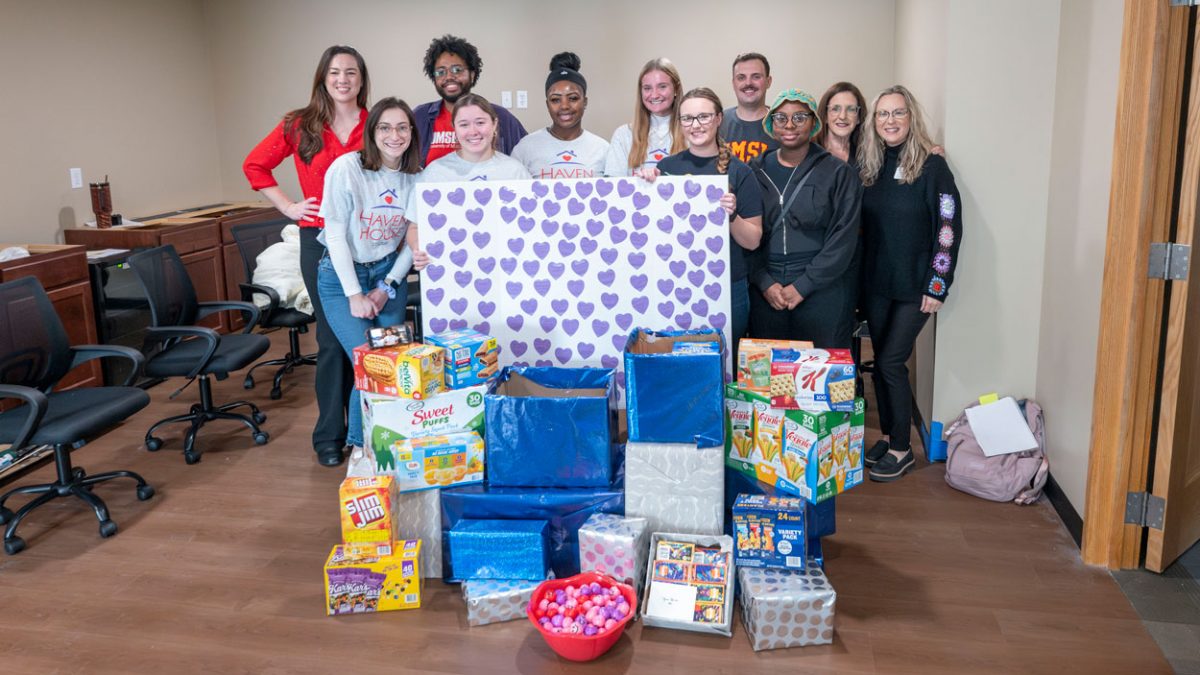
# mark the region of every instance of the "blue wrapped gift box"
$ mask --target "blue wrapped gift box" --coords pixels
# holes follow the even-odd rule
[[[619,484],[598,488],[521,488],[472,485],[441,490],[441,509],[443,545],[447,546],[449,531],[463,519],[517,519],[544,520],[549,522],[548,545],[551,565],[557,578],[565,578],[580,573],[578,531],[593,513],[625,514],[624,488]],[[455,573],[448,551],[443,557],[443,579],[448,582],[457,582],[463,579]]]
[[[492,383],[485,398],[486,468],[488,485],[499,487],[603,487],[611,484],[614,477],[617,428],[614,375],[612,370],[590,368],[506,367]]]
[[[483,520],[463,519],[450,529],[448,539],[452,567],[460,578],[466,580],[491,579],[518,580],[544,580],[549,569],[548,540],[549,523],[544,520]]]
[[[710,329],[679,331],[654,331],[636,327],[629,336],[623,353],[626,378],[626,411],[629,442],[690,443],[703,447],[724,445],[724,372],[725,346],[721,332]],[[717,351],[702,348],[706,343],[715,343]]]

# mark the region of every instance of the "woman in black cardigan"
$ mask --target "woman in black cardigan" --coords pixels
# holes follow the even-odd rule
[[[874,382],[882,432],[889,438],[873,444],[865,458],[871,480],[886,482],[898,479],[915,465],[910,441],[912,394],[906,365],[916,339],[930,315],[941,309],[954,278],[962,232],[961,200],[953,176],[944,158],[932,153],[934,146],[926,131],[920,107],[907,88],[897,85],[878,94],[871,107],[870,123],[863,125],[863,138],[857,154],[860,176],[865,187],[862,203],[864,258],[863,304],[874,350]]]

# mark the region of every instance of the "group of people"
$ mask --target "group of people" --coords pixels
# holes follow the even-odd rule
[[[824,348],[849,348],[858,315],[865,317],[873,346],[873,377],[883,437],[864,455],[873,481],[897,480],[914,465],[910,435],[912,396],[905,364],[927,319],[941,308],[954,277],[962,227],[959,196],[951,171],[926,130],[919,105],[907,89],[898,85],[880,92],[869,105],[857,87],[844,81],[831,86],[819,100],[799,89],[786,89],[765,103],[772,83],[768,58],[755,52],[736,57],[731,78],[738,105],[726,109],[712,88],[684,90],[678,69],[664,57],[647,62],[638,75],[633,121],[618,128],[607,141],[583,128],[589,90],[577,55],[565,52],[552,57],[544,93],[551,124],[530,134],[512,114],[472,92],[484,65],[474,45],[448,34],[431,42],[422,64],[440,99],[411,108],[399,98],[384,98],[369,107],[369,79],[365,60],[353,47],[335,46],[324,51],[314,76],[309,105],[290,112],[248,156],[243,167],[252,187],[302,227],[301,268],[316,311],[318,350],[316,384],[319,413],[312,437],[319,463],[333,467],[343,462],[345,446],[362,446],[361,413],[348,356],[370,327],[403,323],[407,296],[406,277],[429,262],[419,243],[415,203],[417,182],[635,176],[651,182],[661,175],[728,175],[730,187],[720,202],[729,214],[730,279],[733,347],[741,337],[808,340]],[[279,187],[271,172],[291,155],[294,159],[304,199],[295,202]]]

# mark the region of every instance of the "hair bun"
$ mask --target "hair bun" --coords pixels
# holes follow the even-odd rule
[[[579,71],[581,66],[581,61],[578,55],[572,52],[561,52],[552,57],[550,64],[550,71],[564,68],[572,70]]]

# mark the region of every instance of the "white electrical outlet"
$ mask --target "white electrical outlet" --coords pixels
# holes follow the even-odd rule
[[[511,109],[513,104],[512,91],[501,91],[501,103],[502,107]]]
[[[517,96],[517,109],[526,109],[528,106],[528,92],[524,90],[517,90],[516,94]]]
[[[72,189],[79,189],[83,187],[82,168],[70,168],[69,172]]]

